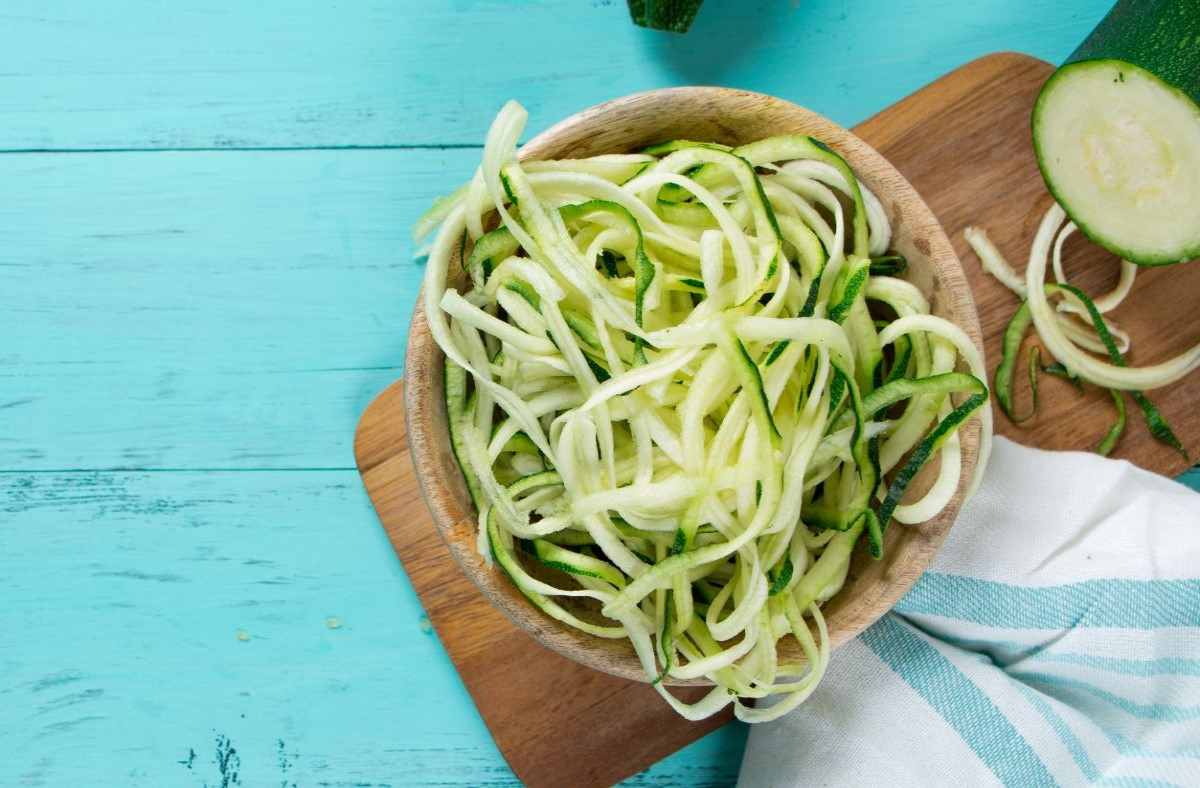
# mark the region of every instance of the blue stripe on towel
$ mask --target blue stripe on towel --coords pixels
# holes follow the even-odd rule
[[[862,634],[863,642],[941,715],[983,762],[1006,785],[1035,786],[1056,784],[1046,767],[1025,739],[987,696],[940,652],[903,623],[889,614]]]
[[[1112,705],[1133,716],[1163,722],[1175,723],[1200,719],[1200,706],[1186,706],[1156,703],[1149,704],[1137,702],[1105,690],[1088,682],[1062,676],[1028,671],[1010,671],[1009,675],[1023,682],[1044,686],[1052,689],[1075,690],[1089,694]]]
[[[1020,682],[1014,683],[1037,712],[1055,732],[1068,750],[1087,781],[1094,781],[1099,777],[1099,772],[1082,743],[1067,724],[1048,701],[1037,691]]]
[[[1114,731],[1101,728],[1103,734],[1122,756],[1152,759],[1171,759],[1200,760],[1200,749],[1190,748],[1185,748],[1170,750],[1159,750],[1143,746],[1132,740]]]
[[[1200,660],[1180,657],[1171,657],[1152,659],[1134,659],[1076,653],[1049,653],[1037,653],[1032,658],[1041,661],[1075,665],[1104,670],[1120,674],[1142,677],[1165,675],[1200,676]]]
[[[950,574],[926,573],[896,607],[897,612],[908,615],[923,614],[959,619],[998,628],[1043,629],[1070,629],[1084,627],[1118,627],[1136,629],[1171,627],[1200,627],[1200,580],[1169,580],[1147,581],[1120,579],[1092,580],[1048,587],[1026,587]]]
[[[963,650],[987,656],[995,665],[1006,670],[1014,664],[1027,661],[1036,661],[1074,665],[1138,677],[1148,677],[1164,675],[1200,676],[1200,659],[1180,657],[1166,657],[1145,659],[1125,658],[1076,652],[1062,652],[1046,651],[1055,643],[1023,643],[1015,641],[982,637],[960,637],[937,628],[932,630],[921,621],[905,619],[910,625],[934,639],[953,645]]]

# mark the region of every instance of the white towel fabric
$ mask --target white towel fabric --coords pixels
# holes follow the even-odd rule
[[[798,786],[1019,786],[1103,784],[1125,786],[1200,786],[1200,493],[1126,463],[1083,453],[1047,453],[998,439],[983,486],[965,508],[933,565],[892,613],[834,654],[822,685],[806,704],[778,721],[752,728],[738,782],[746,788]]]

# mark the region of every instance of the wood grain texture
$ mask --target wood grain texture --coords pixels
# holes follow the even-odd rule
[[[440,356],[433,347],[419,308],[410,335],[408,369],[416,387],[403,398],[399,382],[385,391],[364,414],[356,435],[356,453],[366,486],[394,546],[501,751],[522,779],[534,785],[600,785],[640,768],[653,753],[664,754],[703,730],[676,717],[648,688],[590,671],[537,646],[534,639],[562,651],[551,625],[530,608],[522,615],[523,599],[479,560],[474,548],[474,524],[465,512],[465,493],[443,437],[437,433],[441,375]],[[1033,211],[1041,182],[1035,168],[1023,167],[1019,146],[1010,141],[1024,132],[1031,100],[1051,67],[1024,55],[999,54],[968,64],[857,128],[916,183],[923,183],[926,198],[948,215],[947,224],[959,232],[969,209],[1026,215]],[[593,750],[555,732],[571,730],[611,731],[612,709],[623,709],[622,741],[640,744],[627,758],[605,759],[608,772],[597,772]],[[985,340],[994,364],[1010,295],[974,268],[970,277],[982,313],[993,316],[985,325]],[[552,146],[595,145],[583,154],[609,149],[613,142],[587,130],[587,124],[568,121],[548,135],[544,150],[534,139],[531,154],[564,155]],[[413,444],[412,458],[433,468],[434,478],[424,480],[426,498],[442,525],[443,543],[421,498],[408,448],[415,436],[406,435],[401,421],[405,408],[417,408],[421,442]],[[1052,447],[1063,433],[1042,419],[1022,434],[1033,445]],[[1140,455],[1149,439],[1131,431],[1121,447],[1152,468],[1164,459],[1153,452]],[[1103,408],[1076,413],[1071,421],[1077,432],[1104,421]],[[1026,219],[995,231],[998,242],[1012,241],[1032,220]],[[701,136],[736,142],[739,133],[720,124]],[[854,601],[852,586],[829,606],[832,621],[839,602]],[[1200,439],[1200,431],[1180,420],[1184,440]],[[610,664],[585,653],[580,661],[615,672]],[[461,564],[484,592],[481,596],[458,569]],[[623,132],[637,123],[625,117],[614,126]],[[912,140],[926,141],[939,152],[935,157]],[[1083,282],[1089,287],[1099,279],[1095,267]],[[501,616],[486,600],[491,598],[513,621]],[[537,677],[533,682],[513,682],[516,675]],[[989,157],[985,152],[998,145],[1004,153]],[[1007,202],[1014,195],[1022,200],[1015,208]],[[1194,375],[1178,386],[1197,385]]]
[[[643,30],[630,24],[624,0],[540,0],[516,4],[502,0],[359,0],[353,3],[297,3],[290,0],[189,0],[165,6],[156,0],[108,0],[99,14],[93,4],[58,0],[6,0],[0,13],[0,150],[158,149],[477,144],[502,102],[516,96],[529,107],[535,130],[610,97],[653,88],[691,84],[720,84],[760,90],[807,106],[849,126],[973,57],[1013,45],[1054,62],[1066,56],[1107,10],[1109,0],[853,0],[715,0],[704,7],[686,38]]]
[[[479,151],[442,151],[311,151],[307,152],[38,154],[0,156],[0,183],[20,191],[20,199],[0,199],[0,286],[6,309],[0,356],[0,468],[34,470],[87,468],[262,469],[353,467],[352,427],[372,397],[403,371],[404,334],[423,269],[413,261],[408,228],[450,177],[467,177]]]
[[[936,219],[905,179],[872,148],[850,132],[811,111],[767,95],[722,88],[694,87],[657,90],[624,97],[581,111],[537,135],[519,151],[523,160],[566,158],[635,151],[662,140],[691,139],[738,145],[782,134],[811,135],[836,150],[878,198],[892,225],[892,248],[906,257],[910,265],[904,276],[927,295],[932,313],[960,327],[981,352],[982,339],[966,277]],[[420,485],[436,524],[457,563],[492,603],[543,645],[590,667],[632,680],[648,681],[632,645],[627,640],[599,639],[551,618],[532,605],[503,574],[480,556],[477,547],[477,516],[450,444],[444,402],[442,353],[431,337],[422,305],[418,303],[409,333],[405,406],[412,455]],[[954,521],[975,467],[980,439],[979,420],[973,420],[961,429],[962,469],[957,490],[943,509],[919,528],[892,528],[886,533],[883,559],[876,561],[859,550],[843,590],[823,608],[833,648],[857,636],[894,605],[930,563]],[[780,659],[791,662],[805,658],[799,644],[789,639],[780,642]],[[667,684],[710,684],[704,679],[686,681],[670,679]],[[359,430],[368,432],[377,425],[367,418]],[[461,271],[460,261],[451,261],[451,271]]]
[[[0,786],[11,787],[110,786],[218,788],[456,785],[517,788],[521,785],[500,756],[377,521],[355,470],[340,471],[98,472],[0,472],[0,622]],[[745,733],[732,726],[629,781],[630,788],[679,785],[725,786],[736,777]]]
[[[156,472],[0,473],[0,583],[4,628],[0,638],[0,786],[228,786],[432,784],[454,773],[478,785],[515,785],[494,749],[477,746],[487,736],[476,715],[462,716],[471,705],[372,514],[355,471],[160,473]],[[408,722],[419,708],[421,726]]]
[[[911,98],[859,125],[859,132],[877,145],[928,201],[954,243],[971,283],[987,343],[990,371],[999,362],[1002,330],[1021,302],[1016,296],[983,272],[961,231],[971,223],[983,228],[1018,271],[1023,271],[1037,226],[1052,201],[1038,172],[1027,127],[1029,114],[1040,86],[1053,70],[1049,64],[1013,52],[985,58],[934,83]],[[1134,338],[1129,363],[1139,365],[1161,362],[1200,341],[1200,323],[1188,317],[1200,313],[1200,263],[1140,270],[1129,299],[1108,315]],[[1105,434],[1114,416],[1108,393],[1090,385],[1082,396],[1068,382],[1044,374],[1040,381],[1040,409],[1033,419],[1017,426],[997,412],[997,432],[1025,444],[1060,450],[1090,450]],[[1129,402],[1128,427],[1112,455],[1162,474],[1175,477],[1192,466],[1179,453],[1152,439],[1137,408]],[[1194,457],[1200,450],[1200,373],[1193,372],[1181,381],[1149,394]],[[1109,291],[1117,280],[1118,259],[1076,234],[1063,248],[1068,280],[1094,297]],[[1022,354],[1016,392],[1018,413],[1027,409],[1030,393]],[[1031,331],[1025,350],[1037,341]]]

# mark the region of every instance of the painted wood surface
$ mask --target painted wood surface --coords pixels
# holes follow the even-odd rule
[[[223,472],[0,473],[4,549],[0,553],[0,595],[4,599],[0,695],[0,786],[363,786],[445,784],[492,786],[515,784],[444,653],[370,507],[356,471]],[[741,740],[734,735],[704,741],[668,769],[646,773],[634,785],[722,783],[737,771]]]
[[[682,84],[717,84],[768,92],[815,109],[849,126],[957,66],[991,50],[1018,49],[1054,62],[1066,56],[1107,10],[1107,0],[735,0],[709,0],[686,37],[665,35],[631,26],[624,0],[364,0],[343,3],[213,0],[110,0],[99,7],[69,0],[6,0],[0,14],[4,66],[0,67],[0,150],[477,145],[497,108],[510,97],[519,97],[530,110],[534,130],[588,105],[638,90]]]
[[[406,227],[430,199],[470,173],[482,135],[494,110],[510,96],[530,106],[534,130],[589,103],[638,89],[701,81],[777,93],[851,125],[958,64],[994,49],[1019,49],[1052,61],[1063,58],[1107,9],[1107,0],[753,0],[708,0],[691,36],[675,39],[629,27],[621,0],[472,1],[313,3],[6,0],[0,14],[0,543],[0,785],[514,785],[422,613],[361,489],[350,451],[355,421],[373,394],[397,375],[417,280]],[[735,776],[745,730],[729,726],[634,778],[638,785],[724,785]]]
[[[8,311],[0,353],[6,376],[0,411],[0,468],[352,468],[352,427],[370,399],[402,370],[406,329],[423,268],[413,262],[408,228],[447,180],[446,172],[468,172],[479,151],[343,151],[38,154],[0,156],[0,185],[20,188],[21,198],[0,200],[0,286]]]

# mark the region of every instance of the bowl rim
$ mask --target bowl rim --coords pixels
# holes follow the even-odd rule
[[[421,286],[409,331],[405,365],[405,415],[409,449],[421,493],[440,536],[461,569],[493,606],[542,645],[574,661],[600,671],[638,682],[649,682],[627,640],[605,640],[561,624],[534,606],[502,573],[484,561],[475,548],[476,517],[461,502],[470,500],[460,473],[446,479],[438,470],[439,432],[444,444],[448,439],[444,398],[430,393],[441,390],[444,356],[429,332],[424,309],[424,290]],[[937,271],[935,292],[949,301],[946,309],[982,355],[984,351],[978,315],[965,273],[941,224],[907,179],[877,151],[850,130],[800,105],[766,94],[725,87],[690,86],[643,91],[593,105],[567,117],[534,136],[519,151],[520,161],[543,159],[561,139],[590,128],[612,112],[671,99],[688,99],[713,103],[757,103],[767,111],[784,112],[843,155],[860,176],[865,169],[888,178],[891,196],[921,233],[912,237],[924,241],[929,266]],[[980,435],[979,419],[973,419],[960,430],[962,475],[952,500],[933,521],[903,528],[922,529],[918,553],[906,562],[898,576],[876,584],[875,593],[855,600],[867,610],[848,626],[830,632],[833,649],[852,639],[888,612],[927,569],[956,520],[977,458]],[[712,685],[706,679],[682,680],[668,678],[664,685]],[[451,538],[456,529],[469,529],[470,539]]]

